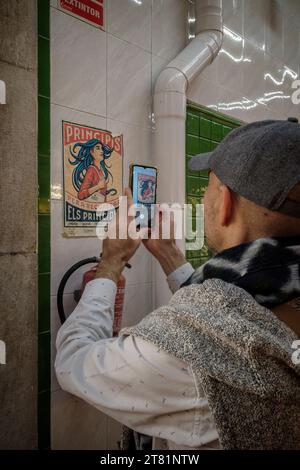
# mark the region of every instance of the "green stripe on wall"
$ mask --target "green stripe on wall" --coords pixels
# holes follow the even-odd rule
[[[51,392],[51,378],[50,315],[50,189],[50,52],[49,17],[50,9],[49,0],[38,0],[38,182],[39,186],[38,203],[38,443],[39,449],[50,449],[50,414]]]

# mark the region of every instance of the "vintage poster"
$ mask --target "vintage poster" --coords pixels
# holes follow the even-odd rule
[[[73,16],[94,26],[103,29],[104,25],[104,7],[103,0],[59,0],[59,9]]]
[[[117,209],[119,202],[119,198],[122,194],[123,188],[122,184],[123,176],[123,135],[112,136],[111,132],[70,122],[62,121],[63,154],[64,218],[64,235],[71,237],[96,236],[96,225],[109,216],[105,210],[105,203],[111,204]],[[103,211],[100,210],[103,205]]]

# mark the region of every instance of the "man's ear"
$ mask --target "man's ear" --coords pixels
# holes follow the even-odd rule
[[[233,196],[231,191],[227,186],[223,185],[221,185],[219,189],[220,193],[220,209],[219,213],[220,223],[221,226],[227,226],[231,222],[233,214],[233,204],[234,206]]]

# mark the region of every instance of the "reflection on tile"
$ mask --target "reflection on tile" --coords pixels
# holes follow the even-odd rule
[[[108,102],[107,113],[107,117],[121,121],[145,127],[151,127],[150,115],[151,113],[151,54],[135,46],[108,35],[108,64],[107,97]]]
[[[107,417],[95,408],[76,397],[61,390],[51,393],[51,448],[54,450],[103,450],[107,449]]]
[[[266,45],[266,25],[268,21],[268,8],[269,2],[258,0],[245,0],[244,23],[244,31],[245,37],[263,51],[265,51]]]
[[[218,108],[218,102],[224,98],[223,89],[219,86],[212,84],[208,81],[203,79],[201,74],[193,82],[188,91],[188,99],[193,102],[208,107],[208,108],[216,111]]]
[[[152,8],[152,53],[170,61],[184,48],[187,43],[187,7],[186,2],[179,0],[154,0]]]
[[[244,29],[244,4],[243,0],[226,0],[223,4],[223,16],[224,26],[236,34],[243,35]]]
[[[243,82],[242,93],[250,99],[254,100],[258,97],[263,96],[265,87],[264,82],[264,52],[259,49],[253,45],[250,41],[246,40],[245,43],[244,53],[248,60],[248,61],[244,63],[242,70],[243,78]]]
[[[131,0],[109,0],[107,4],[107,31],[117,37],[151,52],[151,0],[143,0],[138,2]]]
[[[52,52],[51,73],[51,94],[52,102],[80,110],[105,116],[106,112],[106,33],[73,17],[55,9],[51,9],[51,48]]]

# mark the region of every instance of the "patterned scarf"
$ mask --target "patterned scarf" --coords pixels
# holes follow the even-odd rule
[[[208,279],[217,278],[238,286],[242,288],[252,295],[259,304],[267,308],[272,308],[277,305],[287,302],[293,298],[300,296],[300,236],[295,237],[282,237],[264,238],[258,239],[252,242],[242,244],[225,250],[216,255],[195,271],[192,275],[181,287],[191,284],[199,284]]]

